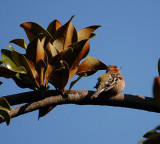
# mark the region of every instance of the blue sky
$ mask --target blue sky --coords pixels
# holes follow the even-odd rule
[[[28,41],[23,29],[19,27],[22,22],[33,21],[38,23],[45,28],[55,19],[58,19],[63,24],[69,20],[72,15],[78,15],[73,19],[73,23],[77,29],[96,24],[103,26],[95,32],[99,34],[95,38],[91,40],[91,50],[89,55],[99,59],[105,63],[117,65],[122,67],[121,71],[126,81],[126,85],[124,93],[133,94],[137,94],[152,97],[153,78],[158,75],[157,68],[157,62],[160,56],[160,21],[159,17],[160,11],[160,0],[112,0],[106,0],[94,1],[86,0],[76,1],[72,0],[62,1],[44,0],[46,1],[30,0],[24,1],[16,0],[12,1],[7,0],[1,2],[0,9],[0,39],[0,49],[6,48],[10,40],[17,38],[24,38]],[[45,143],[50,144],[56,143],[57,144],[86,144],[90,143],[95,144],[99,143],[104,144],[115,144],[119,143],[128,144],[136,144],[145,132],[159,125],[160,115],[155,113],[124,108],[104,106],[88,106],[64,105],[57,107],[48,115],[38,121],[38,113],[37,111],[12,119],[10,125],[7,127],[5,123],[0,126],[0,142],[8,144],[13,143],[20,144],[37,143],[41,144]],[[1,96],[29,91],[29,89],[19,89],[12,80],[6,80],[0,77],[0,80],[4,83],[0,88]],[[94,90],[93,87],[97,81],[97,77],[105,72],[101,71],[90,77],[84,78],[80,81],[72,88],[78,90]],[[15,47],[15,49],[23,53],[21,48]]]

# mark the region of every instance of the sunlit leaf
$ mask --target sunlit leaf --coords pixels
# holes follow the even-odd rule
[[[99,25],[92,25],[94,26],[85,27],[87,28],[82,28],[82,29],[78,31],[78,41],[82,40],[87,39],[93,36],[93,32],[98,28],[102,26]]]
[[[107,65],[104,64],[104,63],[97,59],[93,57],[87,57],[78,67],[77,75],[81,74],[82,73],[86,73],[87,75],[88,76],[89,76],[93,74],[99,70],[106,70],[107,69]]]
[[[63,25],[57,20],[54,20],[54,21],[50,23],[47,29],[47,30],[53,37],[54,34],[57,30],[58,29]]]
[[[72,16],[70,20],[65,24],[58,29],[54,34],[53,37],[53,44],[59,52],[63,51],[65,47],[66,47],[72,43],[76,42],[77,40],[77,33],[75,28],[71,22],[71,20],[72,20],[74,16]]]
[[[27,44],[24,39],[14,39],[9,42],[12,43],[13,43],[25,49],[27,49]]]
[[[76,83],[83,77],[87,76],[87,74],[85,73],[83,73],[80,75],[79,76],[76,80],[72,81],[70,85],[69,89],[70,91],[75,84]]]
[[[53,38],[50,33],[41,26],[38,24],[34,22],[25,22],[27,23],[22,23],[20,26],[24,29],[28,37],[29,41],[32,41],[34,39],[41,33],[43,34],[43,37],[46,36],[48,40],[49,38],[51,40]]]
[[[14,50],[14,47],[9,45],[7,46],[12,50]]]
[[[154,81],[153,92],[154,96],[154,100],[157,105],[160,106],[160,77],[156,77]]]
[[[21,65],[21,59],[22,55],[20,53],[13,51],[8,50],[6,49],[2,49],[1,52],[2,57],[5,64],[7,68],[15,72],[23,73],[27,73],[26,72],[25,68]]]

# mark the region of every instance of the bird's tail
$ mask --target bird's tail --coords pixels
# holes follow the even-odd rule
[[[97,98],[98,96],[101,92],[102,91],[96,91],[91,97],[91,99]]]

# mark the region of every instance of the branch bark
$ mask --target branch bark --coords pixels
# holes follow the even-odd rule
[[[75,91],[77,90],[66,91],[66,95],[63,96],[57,93],[57,91],[52,90],[48,90],[43,96],[40,96],[38,92],[27,92],[8,96],[4,96],[7,100],[11,106],[19,104],[23,104],[12,109],[10,113],[12,118],[13,118],[26,113],[37,110],[40,108],[51,105],[57,105],[68,104],[87,105],[93,105],[110,106],[123,107],[136,109],[160,113],[160,109],[159,107],[155,105],[153,98],[137,95],[123,94],[119,94],[115,96],[111,97],[106,93],[102,93],[98,98],[94,99],[90,98],[94,92],[95,91],[89,91],[85,90]],[[5,120],[1,118],[0,123],[1,123]]]

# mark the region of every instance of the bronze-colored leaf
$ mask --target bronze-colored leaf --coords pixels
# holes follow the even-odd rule
[[[64,89],[68,81],[69,77],[69,69],[68,65],[65,61],[61,61],[61,62],[64,66],[64,68],[59,70],[54,71],[51,77],[51,81],[50,81],[55,87],[57,89],[61,92],[63,93],[64,91]]]
[[[107,65],[104,64],[104,63],[97,59],[93,57],[88,57],[78,66],[78,70],[76,74],[78,75],[82,73],[86,73],[88,77],[89,76],[93,74],[99,70],[106,70],[107,69]]]
[[[156,77],[154,81],[153,92],[154,96],[154,100],[157,105],[160,106],[160,77]]]
[[[53,37],[53,44],[59,52],[63,51],[65,47],[66,47],[72,43],[76,42],[77,40],[77,33],[75,28],[71,22],[71,20],[72,20],[74,16],[72,16],[70,20],[65,24],[58,29],[54,34]]]
[[[72,44],[67,48],[60,53],[60,55],[62,59],[62,60],[66,61],[69,66],[70,70],[72,67],[72,69],[76,67],[76,65],[77,67],[81,59],[84,55],[85,48],[84,47],[88,40],[83,40]]]
[[[53,36],[55,33],[62,25],[58,20],[54,20],[54,21],[50,23],[47,29],[48,32]]]
[[[92,25],[94,26],[85,27],[87,28],[82,28],[82,29],[78,31],[78,41],[84,40],[85,39],[89,39],[91,34],[98,28],[102,26],[99,25]]]
[[[24,23],[23,23],[20,25],[25,31],[29,40],[30,41],[31,41],[37,37],[38,35],[42,33],[44,38],[45,35],[46,36],[48,40],[49,38],[51,40],[53,38],[50,33],[41,26],[38,24],[34,22],[26,22]]]
[[[46,106],[44,107],[39,109],[39,114],[38,119],[39,119],[44,116],[48,114],[52,109],[56,107],[57,106]]]

